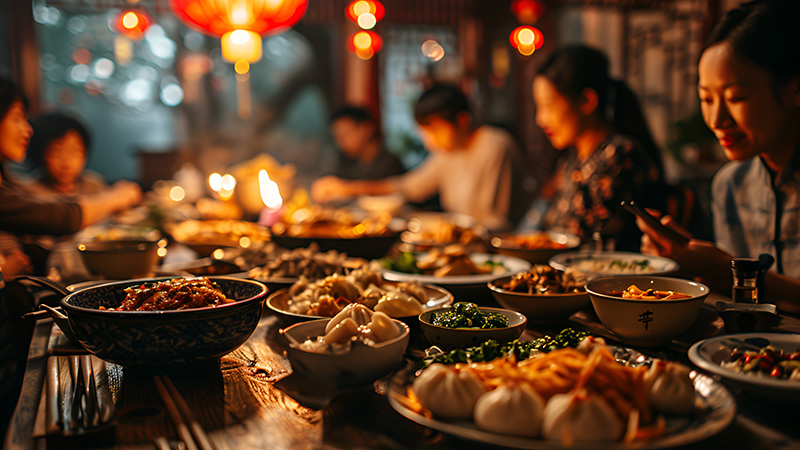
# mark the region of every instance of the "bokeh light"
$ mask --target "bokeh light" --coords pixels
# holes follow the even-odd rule
[[[165,105],[173,107],[179,105],[182,101],[184,97],[184,93],[182,88],[178,84],[174,83],[170,83],[165,86],[161,89],[160,99]]]
[[[445,54],[444,49],[440,43],[435,40],[427,40],[422,44],[421,49],[422,53],[428,58],[435,62],[437,62],[444,58]]]

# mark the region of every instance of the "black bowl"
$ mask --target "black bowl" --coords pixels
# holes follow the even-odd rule
[[[70,327],[81,345],[100,358],[123,366],[159,370],[182,366],[212,363],[240,346],[252,335],[261,317],[262,304],[268,293],[267,287],[261,283],[251,280],[221,277],[209,277],[225,295],[237,302],[214,307],[168,311],[121,311],[99,310],[100,305],[107,308],[117,307],[125,297],[125,288],[169,278],[131,280],[104,284],[75,292],[62,299],[61,305],[68,318]]]

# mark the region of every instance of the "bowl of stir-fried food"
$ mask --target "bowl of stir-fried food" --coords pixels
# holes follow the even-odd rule
[[[589,297],[584,288],[587,279],[583,273],[570,269],[563,271],[558,270],[546,265],[535,265],[531,270],[491,281],[487,284],[495,299],[501,306],[524,314],[531,323],[556,323],[566,321],[573,313],[590,305]]]
[[[61,307],[68,323],[60,322],[59,326],[68,326],[79,343],[89,351],[104,360],[125,366],[158,371],[213,362],[242,345],[254,331],[260,319],[263,301],[269,290],[261,283],[250,280],[222,277],[168,278],[131,280],[97,285],[73,293],[61,299]]]
[[[322,251],[335,249],[351,256],[372,259],[384,257],[406,227],[406,222],[399,218],[394,218],[387,214],[361,216],[342,209],[331,210],[315,206],[299,209],[290,216],[286,217],[271,227],[272,241],[283,248],[294,249],[316,243]]]
[[[534,264],[547,264],[550,258],[561,253],[573,251],[581,244],[581,239],[574,235],[552,231],[545,232],[541,231],[527,231],[529,232],[497,234],[490,241],[492,247],[497,253],[522,258]]]
[[[595,279],[585,285],[595,311],[600,321],[616,335],[623,343],[636,346],[656,346],[669,343],[672,339],[689,329],[697,317],[703,302],[710,292],[709,287],[697,282],[676,278],[645,276],[627,276]]]

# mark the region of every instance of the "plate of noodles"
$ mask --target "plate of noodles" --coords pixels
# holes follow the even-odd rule
[[[403,416],[421,425],[464,439],[503,447],[525,449],[621,449],[666,448],[697,442],[723,431],[736,416],[736,404],[732,395],[720,382],[677,363],[649,358],[632,349],[601,344],[584,347],[582,342],[578,349],[566,348],[538,354],[526,360],[497,359],[489,363],[432,364],[421,370],[419,364],[410,364],[391,376],[387,397],[392,407]],[[539,415],[518,408],[537,396]],[[683,405],[668,403],[681,396]],[[472,403],[463,400],[470,395],[478,396]],[[637,399],[635,385],[643,387]],[[435,384],[450,383],[449,390]],[[627,420],[619,412],[628,408]],[[590,440],[604,434],[606,440]],[[464,380],[475,376],[471,386]],[[455,419],[444,414],[461,415]],[[498,431],[501,427],[510,431]]]

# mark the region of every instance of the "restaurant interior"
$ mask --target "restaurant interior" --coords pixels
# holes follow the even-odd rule
[[[800,3],[793,0],[156,0],[11,0],[0,3],[0,441],[4,450],[75,449],[318,449],[795,448],[800,445],[800,299]]]

